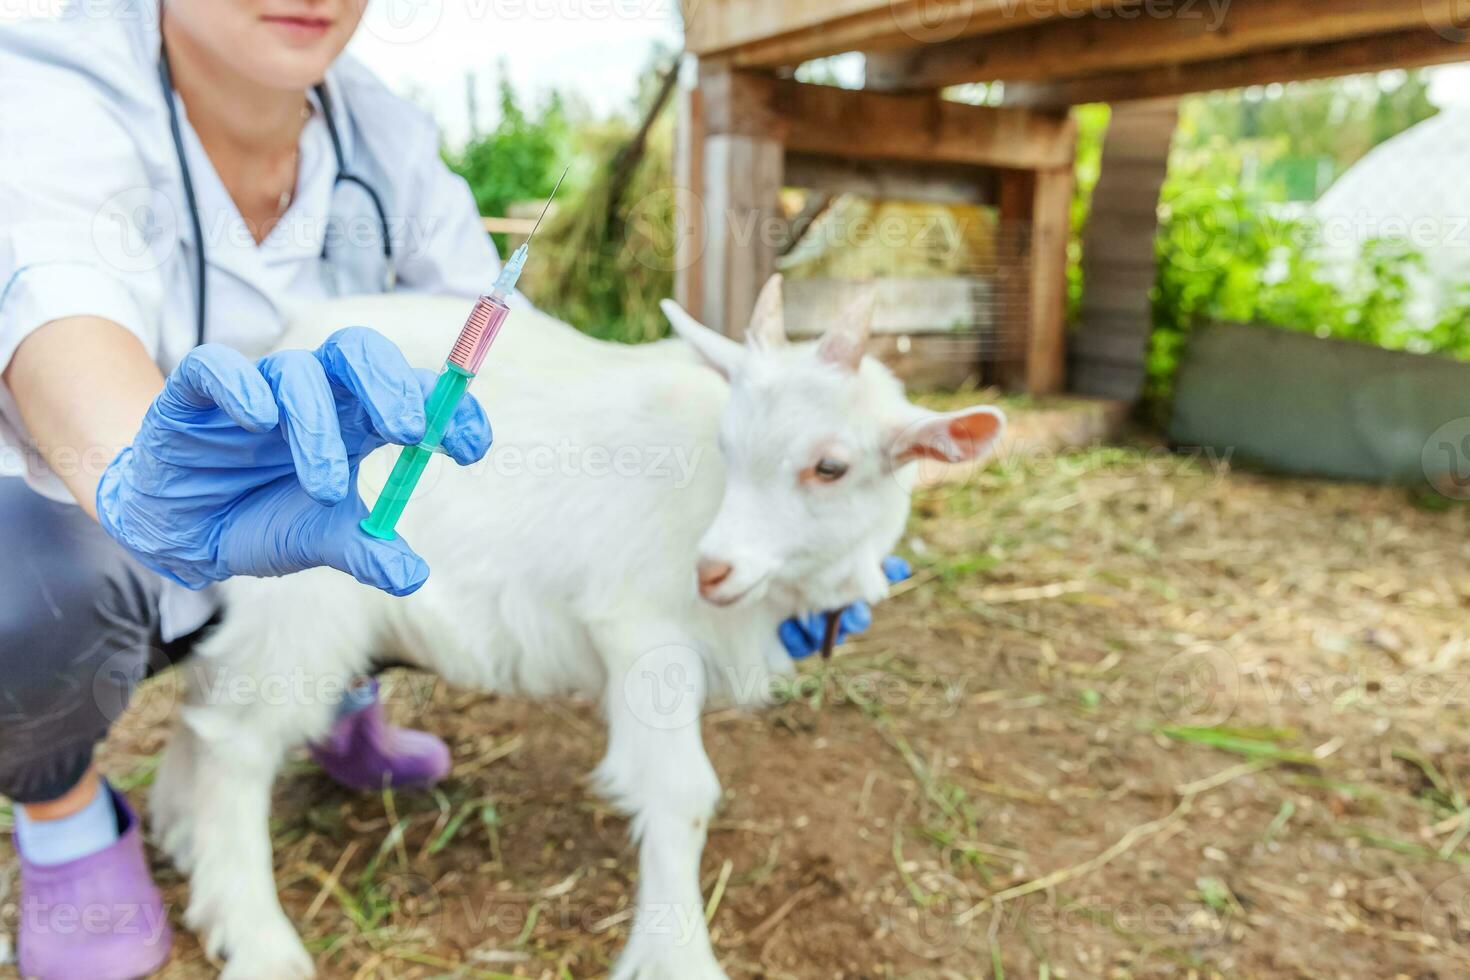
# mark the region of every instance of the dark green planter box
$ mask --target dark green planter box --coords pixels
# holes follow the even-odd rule
[[[1470,483],[1470,362],[1396,352],[1274,328],[1223,323],[1206,326],[1193,335],[1177,380],[1169,438],[1180,447],[1209,447],[1242,462],[1280,473],[1365,481],[1411,483],[1452,481]]]

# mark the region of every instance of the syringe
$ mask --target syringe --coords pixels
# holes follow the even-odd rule
[[[517,248],[498,276],[490,293],[478,299],[458,337],[427,401],[425,435],[419,443],[403,448],[370,514],[360,525],[364,532],[381,539],[390,540],[395,537],[395,529],[433,453],[440,449],[444,433],[458,406],[510,312],[508,304],[528,257],[530,242],[566,175],[565,170],[525,243]]]

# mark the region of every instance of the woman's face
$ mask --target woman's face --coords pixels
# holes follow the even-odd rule
[[[227,68],[257,84],[271,88],[302,90],[321,81],[328,67],[344,49],[361,20],[367,0],[166,0],[166,21]]]

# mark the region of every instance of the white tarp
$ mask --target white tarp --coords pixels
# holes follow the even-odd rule
[[[1365,243],[1376,238],[1407,242],[1427,258],[1428,275],[1415,277],[1412,316],[1416,323],[1431,324],[1441,310],[1456,299],[1456,288],[1470,281],[1470,106],[1454,106],[1378,146],[1340,178],[1311,209],[1324,256],[1346,263],[1356,259]]]

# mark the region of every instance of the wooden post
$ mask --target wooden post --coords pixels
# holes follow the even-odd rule
[[[678,98],[674,170],[675,218],[678,236],[675,253],[675,300],[686,310],[698,317],[703,307],[703,259],[707,232],[704,205],[704,146],[706,138],[701,89],[681,82]]]
[[[1062,392],[1066,381],[1067,252],[1074,181],[1071,168],[1052,168],[1043,170],[1006,170],[1001,173],[999,204],[1003,307],[1011,335],[999,337],[1003,355],[996,367],[996,381],[1007,388],[1021,388],[1033,396]],[[1024,327],[1024,344],[1018,343],[1014,331]]]
[[[742,338],[761,287],[775,270],[780,241],[779,195],[783,178],[783,146],[775,139],[738,135],[717,135],[706,139],[704,184],[707,233],[703,263],[703,305],[699,315],[705,324],[734,338]]]
[[[1041,171],[1036,174],[1032,209],[1033,217],[1030,244],[1030,323],[1025,376],[1026,390],[1034,396],[1062,392],[1066,382],[1067,272],[1071,206],[1074,188],[1074,171],[1068,168]]]
[[[994,355],[994,382],[1009,390],[1021,389],[1025,383],[1025,358],[1027,338],[1031,329],[1030,238],[1036,187],[1035,171],[1007,169],[1000,172],[998,194],[999,229],[997,247],[997,265],[1000,272],[1001,316]]]
[[[1177,99],[1115,105],[1103,148],[1100,179],[1093,193],[1091,212],[1083,241],[1084,290],[1079,326],[1072,345],[1072,388],[1082,394],[1131,401],[1138,397],[1145,377],[1147,352],[1151,332],[1152,290],[1156,280],[1155,241],[1160,190],[1165,180],[1172,139],[1177,121]]]
[[[701,302],[691,311],[707,325],[737,339],[744,334],[760,288],[775,270],[782,233],[779,196],[783,185],[785,148],[770,113],[748,97],[748,89],[727,66],[707,63],[701,66],[702,169],[703,251],[696,276]]]

